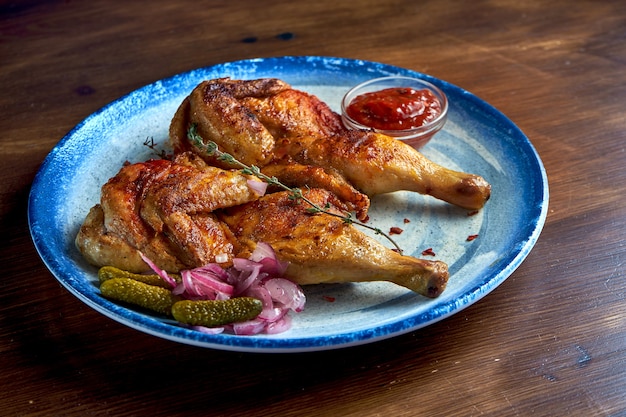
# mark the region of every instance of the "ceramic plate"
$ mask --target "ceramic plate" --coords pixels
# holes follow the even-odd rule
[[[72,293],[92,308],[125,325],[159,337],[187,344],[226,350],[258,352],[290,352],[332,349],[373,342],[419,329],[454,314],[482,298],[504,281],[522,262],[535,244],[545,221],[548,201],[547,179],[541,160],[525,135],[503,114],[472,94],[446,82],[410,70],[374,62],[326,57],[281,57],[233,62],[195,70],[153,83],[127,95],[89,116],[60,141],[45,159],[32,185],[29,203],[29,223],[33,240],[43,261],[57,279]],[[294,87],[317,95],[338,112],[342,95],[353,86],[366,80],[387,75],[402,75],[423,78],[437,85],[447,94],[450,103],[448,123],[422,151],[429,158],[447,167],[481,175],[492,184],[492,197],[483,210],[472,216],[465,211],[428,197],[406,192],[393,193],[373,199],[369,222],[385,231],[396,225],[404,230],[396,239],[407,255],[445,261],[449,266],[451,275],[447,289],[438,299],[428,299],[389,283],[370,283],[305,286],[307,303],[305,311],[293,316],[293,326],[289,331],[277,335],[235,336],[226,334],[210,335],[180,327],[166,319],[123,307],[104,299],[98,291],[96,269],[85,262],[74,246],[75,236],[89,209],[99,201],[100,187],[121,168],[124,161],[138,162],[155,156],[144,144],[147,138],[166,147],[169,122],[180,103],[201,80],[227,76],[237,79],[276,77],[291,83]],[[422,252],[430,247],[436,256],[422,256]],[[469,235],[478,235],[478,239],[467,241]]]

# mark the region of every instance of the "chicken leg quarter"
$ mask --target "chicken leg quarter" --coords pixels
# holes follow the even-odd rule
[[[253,250],[257,242],[266,242],[273,247],[279,259],[290,263],[284,276],[302,285],[309,284],[378,281],[389,281],[428,297],[436,297],[444,290],[449,276],[447,265],[440,261],[430,261],[401,255],[377,242],[353,226],[345,223],[342,219],[323,214],[312,215],[306,211],[308,204],[291,198],[289,192],[280,192],[263,196],[257,201],[225,209],[218,214],[219,219],[226,223],[244,249],[239,256],[244,257]],[[335,196],[324,189],[310,189],[303,194],[320,207],[328,207],[332,211],[339,213],[334,204]]]
[[[485,179],[477,175],[451,170],[429,160],[413,148],[391,137],[365,130],[349,130],[342,125],[341,117],[315,96],[292,88],[287,84],[277,79],[265,79],[245,81],[224,78],[204,82],[198,85],[179,107],[170,126],[170,140],[176,152],[193,150],[210,163],[219,166],[225,163],[207,154],[203,148],[188,140],[187,131],[193,123],[204,139],[214,141],[219,147],[244,163],[262,168],[273,164],[296,163],[308,166],[317,166],[342,176],[359,191],[369,196],[401,190],[406,190],[426,194],[466,209],[481,209],[490,196],[490,186]]]

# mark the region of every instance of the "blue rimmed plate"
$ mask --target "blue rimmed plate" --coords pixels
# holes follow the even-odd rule
[[[496,109],[470,93],[446,82],[406,69],[379,63],[341,58],[304,56],[255,59],[221,64],[195,70],[153,83],[113,102],[85,119],[57,144],[44,161],[32,184],[28,212],[32,238],[43,261],[60,283],[89,306],[122,324],[159,337],[188,344],[225,350],[259,352],[293,352],[331,349],[373,342],[419,329],[451,315],[479,300],[504,281],[527,256],[537,240],[545,221],[548,203],[547,177],[541,161],[529,140],[512,122]],[[306,286],[307,303],[305,311],[294,316],[292,329],[282,334],[253,336],[209,335],[178,326],[169,320],[123,307],[107,300],[99,294],[96,269],[85,262],[74,246],[75,236],[89,209],[99,201],[100,187],[117,172],[125,161],[138,162],[154,156],[154,152],[143,144],[147,139],[166,147],[169,122],[180,102],[203,80],[227,76],[237,79],[272,77],[281,78],[296,88],[315,94],[337,111],[343,94],[355,85],[369,79],[389,75],[400,75],[423,78],[437,85],[447,94],[450,103],[448,123],[422,151],[427,157],[447,167],[481,175],[492,184],[492,197],[483,210],[471,216],[466,211],[414,193],[399,192],[373,198],[369,223],[385,230],[397,226],[405,231],[394,237],[407,254],[421,258],[424,250],[431,248],[435,256],[428,259],[440,259],[449,264],[451,275],[447,289],[438,299],[428,299],[389,283],[370,283]],[[473,234],[479,237],[468,241]]]

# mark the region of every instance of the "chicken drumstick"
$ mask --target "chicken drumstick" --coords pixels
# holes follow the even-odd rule
[[[284,277],[301,284],[382,281],[389,281],[429,297],[437,297],[445,288],[449,275],[445,262],[425,260],[401,255],[366,235],[354,226],[345,223],[342,219],[323,214],[312,215],[307,212],[308,204],[291,198],[289,191],[265,195],[256,201],[222,210],[217,214],[220,220],[227,224],[242,248],[240,256],[245,257],[255,249],[257,241],[269,243],[274,249],[279,259],[290,262]],[[327,191],[320,189],[310,189],[303,193],[310,201],[335,213],[342,213],[335,207],[336,197]]]

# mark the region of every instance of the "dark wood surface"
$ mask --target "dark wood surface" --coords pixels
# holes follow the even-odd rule
[[[626,3],[621,1],[351,1],[155,1],[0,1],[0,179],[1,264],[0,295],[0,414],[8,416],[84,416],[88,415],[361,416],[622,416],[626,415],[626,292],[625,273],[626,196]],[[70,129],[98,108],[150,82],[195,68],[241,59],[285,55],[324,55],[378,61],[424,72],[467,89],[501,110],[528,135],[543,160],[550,182],[550,207],[544,231],[529,257],[504,283],[481,301],[453,316],[421,330],[378,343],[327,352],[273,355],[225,352],[174,343],[132,330],[97,313],[62,288],[39,259],[29,235],[26,213],[31,182],[45,156]]]

